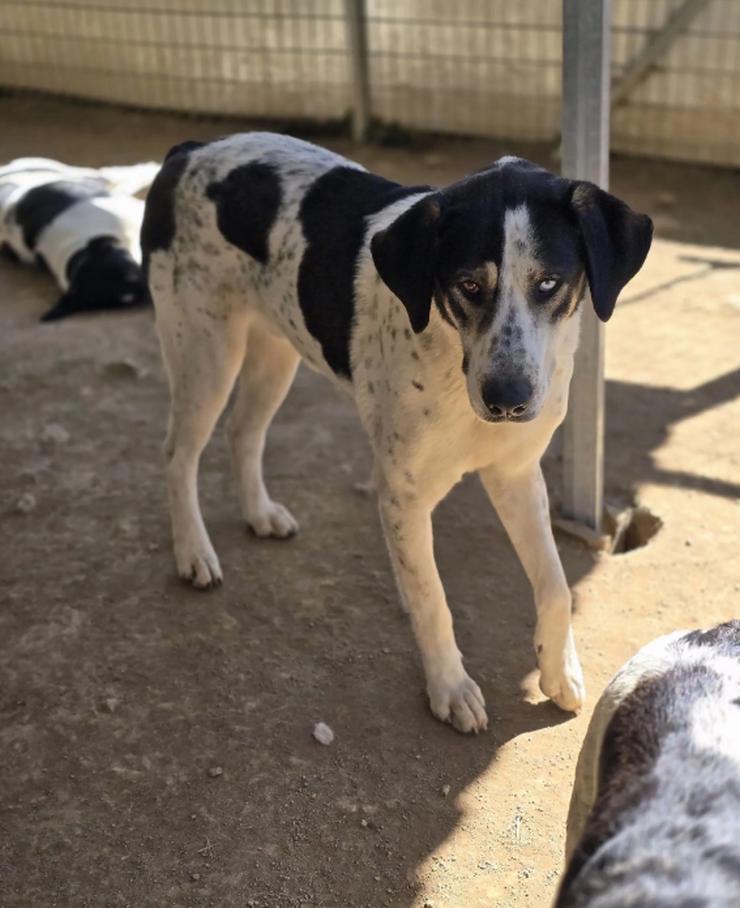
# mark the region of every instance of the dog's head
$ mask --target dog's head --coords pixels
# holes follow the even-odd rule
[[[537,416],[548,390],[562,330],[588,291],[597,315],[604,322],[611,316],[618,294],[643,264],[651,243],[652,221],[591,183],[563,179],[520,158],[503,158],[486,169],[418,201],[387,228],[372,236],[372,258],[383,281],[406,307],[414,332],[422,332],[428,323],[433,302],[446,322],[459,333],[469,396],[476,415],[488,421],[526,421]]]
[[[79,311],[123,308],[149,303],[150,299],[149,291],[140,266],[128,251],[107,238],[100,238],[92,241],[82,250],[71,258],[67,266],[67,273],[70,284],[68,291],[58,300],[54,307],[42,316],[42,321],[55,320]]]

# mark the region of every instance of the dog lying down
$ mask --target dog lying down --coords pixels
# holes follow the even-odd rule
[[[170,152],[147,197],[141,244],[173,399],[166,452],[175,558],[180,575],[202,589],[219,584],[223,574],[198,506],[198,460],[238,377],[240,382],[230,419],[230,439],[245,521],[257,536],[288,539],[298,528],[288,509],[270,497],[263,481],[262,458],[268,426],[291,385],[300,358],[353,398],[372,445],[381,519],[400,591],[420,647],[432,712],[465,733],[483,730],[487,723],[483,694],[465,670],[434,556],[431,512],[464,473],[477,470],[533,585],[537,615],[535,642],[542,690],[566,711],[581,708],[583,681],[571,629],[571,596],[553,538],[540,458],[565,413],[581,311],[591,305],[602,320],[609,319],[621,289],[641,267],[651,243],[652,221],[592,184],[563,179],[519,158],[505,158],[450,186],[438,190],[395,184],[332,152],[286,136],[250,132],[206,144],[185,143]]]
[[[566,871],[555,908],[621,908],[625,906],[672,906],[719,908],[740,905],[740,621],[732,621],[707,631],[677,632],[651,642],[626,663],[606,689],[596,707],[579,758],[568,820]]]
[[[42,316],[42,321],[55,320],[79,311],[128,307],[149,302],[150,296],[142,275],[139,236],[145,203],[132,195],[150,186],[160,166],[153,162],[127,166],[94,169],[70,166],[45,158],[20,158],[0,168],[0,248],[7,257],[27,263],[45,265],[57,281],[63,292],[56,304]]]

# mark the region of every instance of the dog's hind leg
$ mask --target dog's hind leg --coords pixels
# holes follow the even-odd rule
[[[258,537],[288,538],[297,532],[298,524],[286,508],[270,498],[264,482],[262,465],[266,434],[273,418],[288,392],[299,362],[299,355],[288,341],[272,334],[258,321],[249,327],[246,356],[241,371],[237,396],[229,419],[228,430],[232,457],[239,484],[241,505],[245,521]]]
[[[534,643],[540,672],[540,686],[543,692],[564,710],[577,712],[583,704],[585,693],[582,673],[573,638],[571,623],[571,596],[552,533],[547,492],[540,466],[537,462],[527,470],[513,476],[490,467],[480,471],[481,479],[514,547],[533,588],[537,617]]]
[[[171,390],[171,405],[166,450],[166,469],[175,558],[179,575],[201,589],[221,583],[222,575],[218,559],[210,540],[200,511],[197,482],[200,456],[226,403],[243,360],[247,333],[247,323],[243,312],[224,307],[219,317],[214,317],[213,309],[201,293],[193,290],[189,299],[187,293],[178,293],[177,299],[157,299],[157,326]]]

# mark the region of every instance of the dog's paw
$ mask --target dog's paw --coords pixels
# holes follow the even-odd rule
[[[430,707],[434,715],[442,721],[452,724],[454,728],[463,733],[477,733],[486,729],[488,722],[483,695],[477,684],[461,669],[460,677],[451,683],[429,683],[428,688]]]
[[[270,500],[266,507],[255,513],[250,514],[247,520],[247,524],[254,534],[261,538],[271,537],[281,539],[286,539],[295,535],[298,531],[299,527],[297,522],[290,512],[282,505]]]
[[[558,654],[557,658],[553,659],[544,648],[538,653],[538,658],[540,670],[540,690],[564,711],[578,713],[584,704],[585,698],[585,685],[582,671],[572,638],[570,638],[563,652]]]
[[[192,584],[195,588],[204,590],[212,588],[221,584],[223,577],[218,558],[208,539],[196,544],[180,544],[175,546],[175,557],[180,578]]]

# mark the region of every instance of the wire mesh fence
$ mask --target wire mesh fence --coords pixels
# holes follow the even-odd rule
[[[151,108],[243,116],[252,119],[339,121],[351,114],[354,92],[347,9],[354,0],[79,0],[0,0],[0,86],[44,91]],[[405,129],[505,138],[515,141],[556,140],[560,124],[561,0],[365,0],[369,89],[373,119]],[[613,78],[616,102],[612,114],[612,146],[631,153],[740,165],[740,0],[613,0]]]

